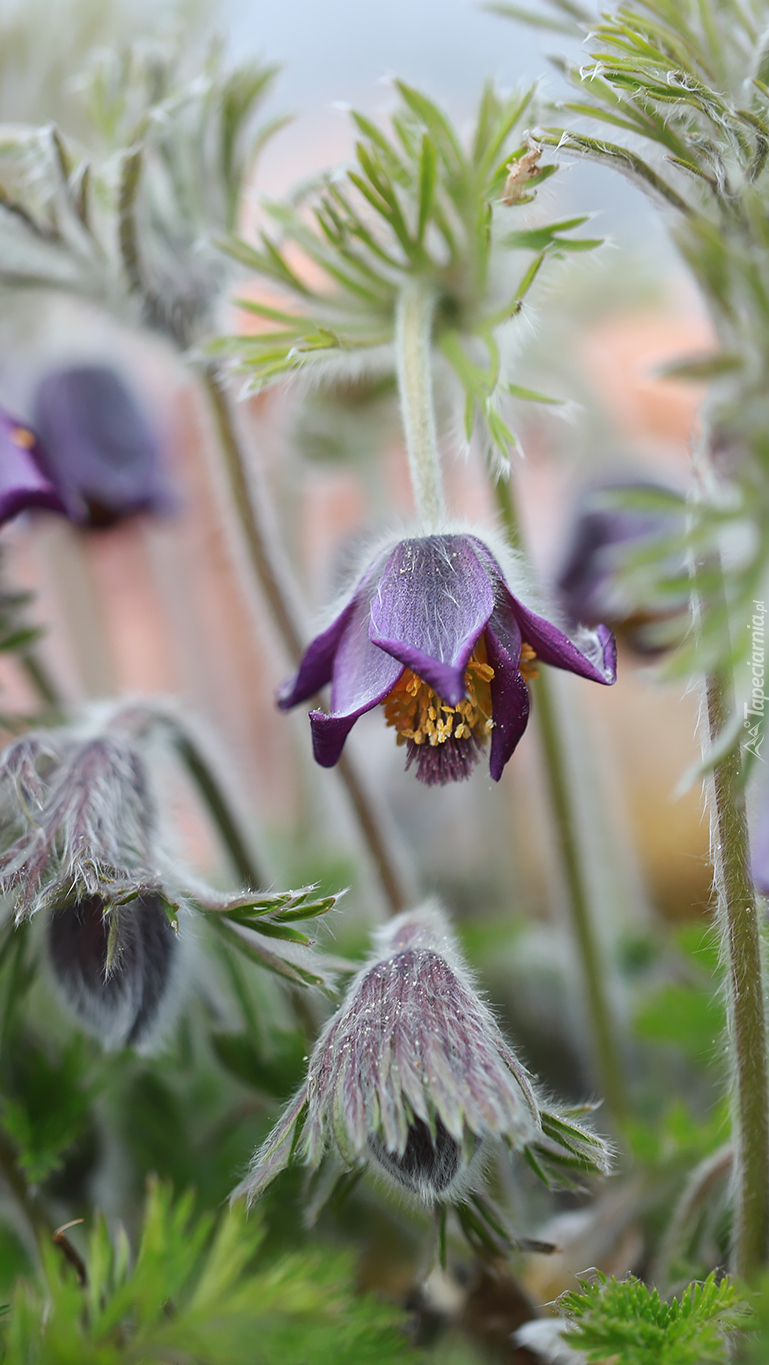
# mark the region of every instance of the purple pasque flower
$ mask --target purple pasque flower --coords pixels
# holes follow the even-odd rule
[[[408,745],[407,769],[415,761],[417,778],[430,786],[468,778],[484,744],[490,740],[490,774],[497,782],[525,730],[530,709],[526,679],[536,675],[534,660],[562,668],[605,685],[616,681],[616,650],[611,632],[600,624],[595,632],[579,631],[574,640],[514,596],[495,552],[474,532],[422,535],[401,540],[377,554],[332,624],[309,644],[295,678],[280,692],[278,705],[285,710],[311,697],[331,681],[331,715],[316,710],[310,714],[315,758],[324,767],[334,766],[355,720],[382,703],[387,723],[397,731],[398,743]]]
[[[167,512],[173,504],[162,470],[158,437],[131,392],[116,371],[103,366],[85,365],[52,370],[42,380],[36,392],[34,407],[35,424],[40,438],[40,465],[55,487],[71,520],[92,526],[106,526],[141,511]]]
[[[0,526],[28,508],[42,507],[61,512],[65,510],[56,488],[44,471],[39,441],[36,435],[28,426],[0,408]]]
[[[459,1200],[472,1183],[481,1163],[483,1149],[493,1143],[559,1161],[559,1133],[552,1139],[560,1120],[542,1110],[530,1079],[473,986],[445,915],[433,904],[403,913],[377,932],[373,955],[350,984],[345,1002],[324,1028],[311,1055],[307,1080],[253,1160],[250,1173],[234,1193],[253,1201],[296,1155],[315,1168],[329,1151],[346,1170],[366,1164],[402,1191],[429,1204]],[[569,1124],[569,1152],[593,1171],[606,1169],[607,1151],[595,1135]]]
[[[646,578],[641,592],[622,571],[631,555],[649,544],[660,543],[660,566],[668,576],[680,577],[686,567],[682,552],[671,554],[664,547],[664,540],[684,535],[682,511],[674,506],[675,491],[648,480],[616,481],[590,487],[581,497],[575,513],[566,550],[556,580],[557,594],[567,620],[593,626],[603,620],[638,654],[652,654],[677,642],[683,631],[683,618],[688,606],[688,591],[662,596]],[[638,494],[640,500],[671,498],[671,506],[667,510],[606,505],[606,493]]]

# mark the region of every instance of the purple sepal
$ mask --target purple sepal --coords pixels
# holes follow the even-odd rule
[[[41,439],[41,454],[46,472],[59,492],[71,520],[95,526],[108,525],[140,511],[169,512],[175,505],[161,470],[159,440],[124,382],[113,370],[100,366],[79,366],[49,372],[39,385],[35,401],[35,423]]]
[[[329,627],[312,641],[305,652],[298,670],[292,679],[281,687],[277,696],[277,704],[281,710],[287,710],[313,696],[331,681],[336,653],[343,633],[354,610],[356,598],[353,598]]]
[[[491,735],[490,774],[494,781],[499,781],[505,767],[527,727],[530,705],[528,689],[519,671],[521,647],[521,630],[508,604],[504,602],[498,605],[487,628],[485,637],[488,663],[494,670],[494,677],[491,682],[492,716],[494,723]]]
[[[25,423],[17,420],[7,412],[0,410],[0,524],[3,524],[25,510],[37,507],[64,513],[65,508],[56,490],[44,472],[40,444],[36,436]]]
[[[487,574],[467,537],[451,535],[406,540],[397,545],[390,555],[371,605],[369,639],[418,675],[450,706],[456,706],[466,694],[464,675],[473,650],[492,613],[495,597]]]
[[[583,630],[579,635],[582,650],[557,627],[531,611],[506,590],[520,627],[523,640],[533,648],[539,660],[546,664],[560,668],[605,685],[612,685],[616,680],[616,646],[613,635],[605,625],[599,625],[595,631]]]

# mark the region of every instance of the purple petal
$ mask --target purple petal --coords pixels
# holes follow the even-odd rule
[[[350,600],[343,608],[333,622],[310,643],[305,652],[298,670],[293,679],[283,686],[278,693],[278,706],[284,711],[315,695],[332,680],[334,673],[334,662],[342,637],[359,609],[365,610],[367,620],[375,585],[382,567],[386,561],[386,555],[380,555],[367,569],[358,583]]]
[[[358,717],[371,709],[385,698],[403,673],[403,664],[370,642],[368,634],[372,585],[370,591],[358,594],[351,603],[341,630],[334,659],[331,697],[332,713],[311,712],[314,756],[321,766],[330,767],[337,762],[347,735]]]
[[[57,487],[72,519],[94,525],[105,525],[142,510],[167,511],[174,505],[161,472],[159,442],[145,415],[121,379],[113,370],[100,366],[81,366],[52,371],[43,379],[36,393],[35,420],[41,438],[44,467]]]
[[[577,634],[578,644],[567,636],[557,627],[524,606],[511,592],[493,555],[481,539],[472,537],[482,563],[502,591],[518,622],[523,640],[531,646],[541,661],[552,666],[558,667],[603,684],[610,685],[616,681],[616,643],[610,630],[604,625],[599,625],[596,630],[581,629]]]
[[[464,676],[467,664],[493,610],[494,596],[489,576],[468,536],[450,535],[403,540],[391,553],[372,604],[369,634],[372,643],[414,671],[449,704],[455,706],[466,694]]]
[[[15,420],[11,415],[0,410],[0,525],[29,507],[44,507],[61,512],[65,510],[53,485],[43,472],[40,447],[35,436],[26,425]]]
[[[277,701],[280,709],[287,710],[313,696],[331,681],[336,653],[343,633],[354,611],[357,598],[353,598],[328,628],[314,639],[307,648],[297,672],[291,680],[280,689]]]
[[[494,670],[494,677],[490,683],[494,726],[491,734],[490,775],[494,781],[499,781],[505,767],[527,727],[530,705],[528,689],[519,671],[521,644],[521,631],[508,603],[499,603],[487,627],[485,635],[488,663]]]
[[[583,629],[578,633],[579,646],[554,625],[526,608],[508,591],[510,602],[519,624],[523,640],[530,645],[543,663],[563,669],[605,685],[612,685],[616,680],[616,643],[610,630],[602,624],[594,630]]]

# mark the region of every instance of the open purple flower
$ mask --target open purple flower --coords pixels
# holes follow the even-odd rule
[[[530,708],[526,679],[535,675],[534,660],[562,668],[605,685],[616,681],[616,648],[608,628],[577,632],[576,643],[549,621],[530,610],[513,594],[493,552],[476,534],[432,534],[403,540],[378,554],[331,625],[310,643],[295,678],[280,692],[279,705],[285,710],[311,697],[331,681],[331,714],[311,712],[314,755],[321,766],[332,767],[339,759],[347,735],[358,717],[383,703],[387,724],[396,729],[398,743],[408,745],[407,769],[416,760],[417,778],[430,786],[468,778],[483,746],[490,738],[490,774],[497,782],[525,729]]]
[[[39,460],[57,491],[71,520],[93,526],[106,526],[140,511],[167,512],[173,504],[162,472],[158,437],[130,391],[116,372],[103,366],[80,366],[51,371],[43,378],[35,397],[35,425],[40,437]]]
[[[4,523],[28,508],[41,507],[63,512],[64,506],[55,486],[45,474],[38,439],[28,426],[0,408],[0,524]]]

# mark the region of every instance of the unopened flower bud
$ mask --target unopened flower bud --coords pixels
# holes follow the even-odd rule
[[[364,1162],[404,1191],[429,1204],[459,1200],[475,1181],[482,1149],[490,1143],[516,1150],[547,1147],[546,1125],[552,1117],[542,1111],[531,1081],[474,988],[444,914],[432,905],[400,915],[378,933],[373,957],[352,982],[345,1001],[321,1034],[310,1059],[307,1081],[255,1157],[250,1174],[235,1193],[253,1200],[288,1163],[294,1151],[315,1168],[329,1152],[347,1169]],[[605,1149],[595,1136],[572,1126],[569,1138],[572,1153],[583,1143],[592,1144],[599,1169],[606,1159]]]
[[[53,910],[47,926],[47,946],[50,965],[64,1001],[85,1029],[99,1038],[105,1048],[139,1045],[153,1029],[169,989],[177,955],[177,939],[157,895],[138,897],[128,905],[109,908],[101,897],[95,895]]]

